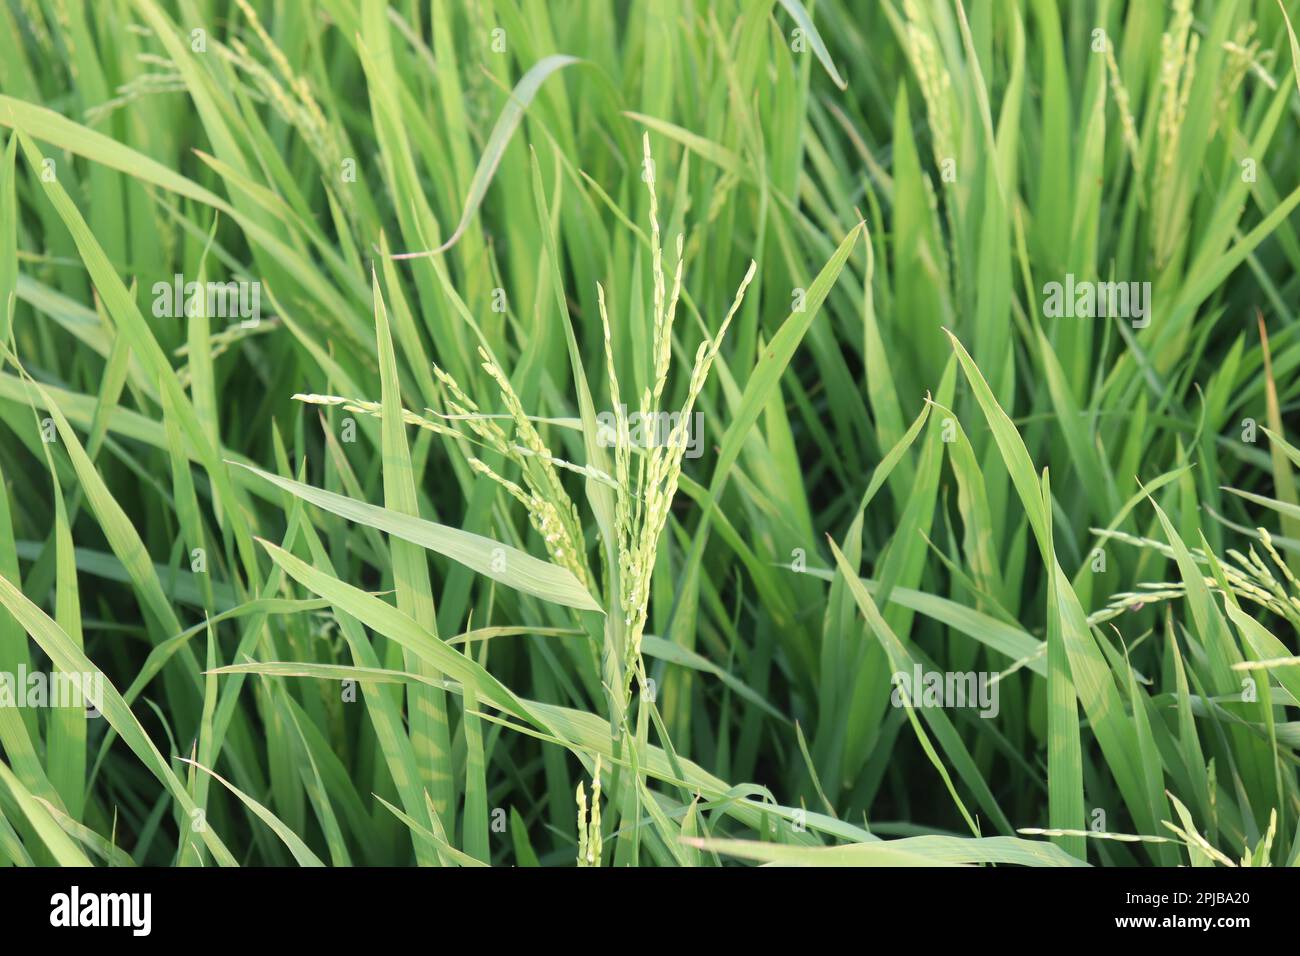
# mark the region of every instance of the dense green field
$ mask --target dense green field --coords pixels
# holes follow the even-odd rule
[[[95,0],[2,0],[0,31],[0,865],[658,865],[791,864],[1282,865],[1300,862],[1300,162],[1300,3],[1295,0],[555,0]]]

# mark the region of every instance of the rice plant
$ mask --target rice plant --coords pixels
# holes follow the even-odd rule
[[[1300,861],[1300,314],[1300,52],[1296,1],[634,0],[318,0],[4,0],[0,14],[0,864],[134,866],[1292,865]]]

